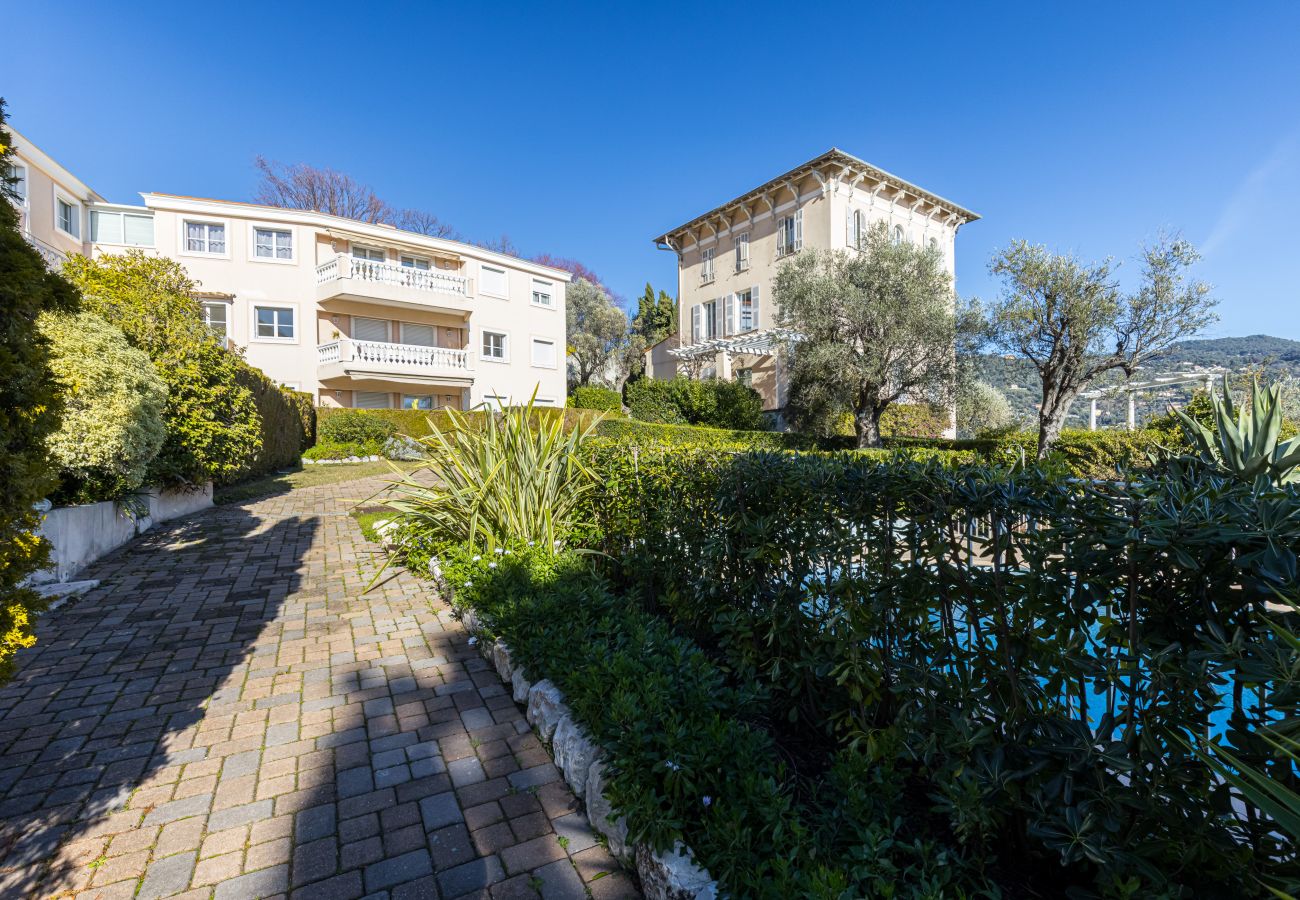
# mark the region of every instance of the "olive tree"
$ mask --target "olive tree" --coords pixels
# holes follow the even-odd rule
[[[989,341],[996,350],[1029,360],[1037,370],[1043,383],[1038,426],[1038,458],[1043,458],[1057,439],[1072,402],[1089,383],[1104,373],[1117,370],[1130,377],[1144,361],[1216,320],[1209,285],[1189,278],[1187,271],[1200,257],[1190,243],[1177,237],[1162,237],[1142,250],[1140,283],[1135,291],[1125,294],[1114,277],[1115,265],[1109,260],[1087,264],[1072,256],[1054,254],[1043,246],[1017,240],[994,256],[989,270],[1004,281],[1002,296],[988,309],[986,324]]]
[[[859,448],[881,445],[880,420],[888,405],[904,399],[947,405],[951,402],[957,362],[956,341],[966,330],[959,327],[957,305],[950,277],[937,250],[891,240],[885,222],[871,227],[860,252],[804,250],[780,268],[775,281],[775,298],[782,321],[795,335],[787,352],[790,364],[790,417],[797,427],[814,428],[851,413]]]
[[[620,388],[631,359],[636,355],[629,332],[627,316],[604,287],[585,278],[575,278],[566,290],[566,320],[568,339],[568,365],[571,387],[586,386],[594,380],[609,382]]]

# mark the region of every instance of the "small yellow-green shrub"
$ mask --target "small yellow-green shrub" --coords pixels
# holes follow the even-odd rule
[[[143,486],[148,466],[167,436],[163,417],[168,389],[145,352],[131,347],[121,331],[91,312],[74,314],[48,313],[41,315],[38,328],[51,345],[51,368],[64,400],[64,415],[60,428],[46,439],[49,452],[62,480],[54,500],[63,504],[119,498]]]

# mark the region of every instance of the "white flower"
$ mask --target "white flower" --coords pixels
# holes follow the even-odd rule
[[[472,646],[477,643],[477,639],[474,635],[468,638],[468,644]]]
[[[535,541],[528,541],[527,546],[532,547],[535,545]]]
[[[679,771],[681,766],[672,761],[665,761],[665,765],[669,770],[674,772]]]
[[[497,567],[497,563],[495,561],[489,563],[488,566],[490,569],[494,569]]]
[[[507,549],[504,551],[504,555],[511,555],[511,550]]]
[[[475,555],[472,557],[472,561],[476,562],[481,560],[481,556],[479,555]]]
[[[499,555],[503,553],[504,552],[502,548],[498,547],[496,548],[495,548],[494,552]]]
[[[465,587],[471,587],[472,585],[472,581],[467,580],[464,584]]]
[[[704,807],[710,807],[713,801],[711,796],[706,795],[701,798]]]

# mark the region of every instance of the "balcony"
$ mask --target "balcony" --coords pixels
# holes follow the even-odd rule
[[[395,381],[416,384],[468,385],[474,380],[469,350],[349,339],[345,338],[318,346],[318,374],[322,381],[333,379]]]
[[[47,268],[56,271],[60,269],[66,258],[66,254],[29,233],[23,232],[27,242],[36,249],[43,259]]]
[[[351,300],[465,315],[469,314],[470,280],[466,276],[438,269],[420,269],[348,256],[338,256],[317,267],[317,300],[321,303],[337,300]]]

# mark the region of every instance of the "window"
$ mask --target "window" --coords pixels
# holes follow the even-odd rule
[[[363,409],[385,409],[391,407],[391,395],[387,392],[355,391],[353,395],[353,407]]]
[[[865,212],[858,210],[853,212],[852,230],[851,239],[851,246],[861,249],[865,246],[867,234],[867,225]]]
[[[403,394],[401,397],[401,408],[415,410],[432,410],[434,406],[432,395],[415,395]]]
[[[289,261],[293,259],[292,231],[264,228],[254,228],[254,254],[256,258]]]
[[[695,305],[692,309],[692,343],[713,338],[718,335],[718,306],[721,301],[715,300]]]
[[[532,365],[536,367],[555,368],[556,362],[555,341],[533,338],[532,343]]]
[[[357,316],[353,315],[351,321],[350,336],[353,340],[386,343],[390,342],[389,325],[387,320]]]
[[[401,344],[430,347],[436,346],[436,326],[403,322],[400,326]]]
[[[480,289],[482,293],[503,298],[508,296],[508,279],[506,270],[486,265],[481,266]]]
[[[506,361],[507,343],[507,336],[502,333],[484,331],[482,335],[482,358],[486,360],[501,361]]]
[[[532,283],[532,304],[538,306],[550,307],[553,305],[552,294],[552,283],[541,280],[535,278]]]
[[[260,340],[287,341],[292,341],[295,337],[294,309],[287,307],[269,307],[255,306],[254,310],[255,314],[255,337]]]
[[[429,270],[431,266],[430,261],[424,258],[404,255],[400,257],[401,266],[407,268],[413,268],[419,270]]]
[[[382,250],[363,246],[353,245],[351,249],[351,254],[353,258],[379,262],[384,262],[386,258],[386,253]]]
[[[56,196],[56,223],[58,228],[74,238],[79,238],[79,209],[72,203]]]
[[[152,214],[137,214],[114,211],[92,210],[90,218],[92,242],[147,247],[154,247],[154,220]]]
[[[737,368],[734,373],[736,382],[746,387],[752,387],[753,379],[753,372],[752,368]]]
[[[756,307],[753,290],[737,293],[739,332],[746,332],[757,328],[756,313]]]
[[[223,340],[227,338],[229,331],[228,311],[229,307],[227,303],[219,301],[204,301],[201,305],[204,324],[216,335]]]
[[[714,269],[714,264],[715,248],[704,248],[701,252],[701,283],[706,284],[714,281],[715,276]]]
[[[14,197],[20,204],[26,205],[28,199],[27,168],[23,165],[13,163],[8,166],[6,175],[15,180],[9,185]]]
[[[226,254],[226,227],[224,223],[218,223],[186,220],[184,224],[185,232],[185,244],[186,252],[222,255]]]
[[[735,242],[735,271],[740,272],[747,270],[750,264],[749,251],[750,234],[747,231],[738,235]]]
[[[777,230],[777,256],[782,257],[799,251],[802,247],[802,210],[796,210],[794,214],[779,219]]]
[[[939,251],[939,244],[937,238],[931,237],[928,242],[929,249],[932,251],[937,252]]]
[[[892,230],[892,235],[891,235],[893,243],[897,244],[901,244],[905,239],[904,231],[901,225],[895,225]]]

